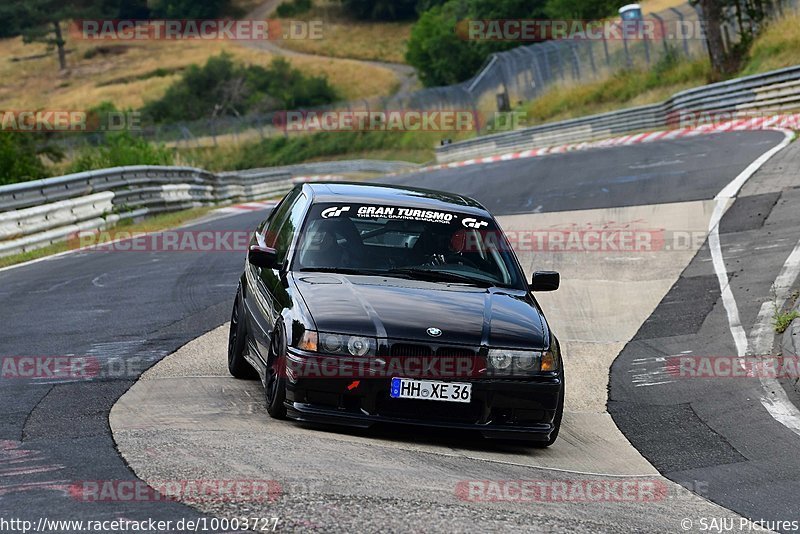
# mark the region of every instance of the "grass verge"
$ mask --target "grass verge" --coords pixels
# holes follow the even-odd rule
[[[204,206],[175,212],[156,215],[140,222],[134,222],[130,220],[123,220],[113,228],[118,230],[123,229],[129,232],[137,232],[142,233],[160,231],[180,226],[207,214],[217,206]],[[73,243],[65,241],[22,253],[8,256],[0,257],[0,268],[18,264],[67,251],[75,248]]]
[[[213,147],[184,149],[179,152],[179,159],[192,165],[210,170],[232,170],[293,164],[312,161],[361,158],[368,159],[399,159],[421,163],[434,159],[434,148],[444,134],[436,132],[388,132],[371,131],[367,132],[328,132],[267,138],[254,143]]]
[[[521,110],[527,114],[528,123],[542,122],[572,118],[619,109],[622,106],[637,106],[663,101],[676,92],[704,84],[710,71],[708,60],[684,61],[668,60],[660,63],[650,70],[628,70],[620,71],[602,81],[570,86],[556,86],[545,92],[542,96],[523,105]]]
[[[776,312],[773,318],[773,322],[776,333],[783,333],[789,326],[794,319],[800,317],[800,313],[796,310],[792,310],[787,312]]]
[[[520,106],[519,110],[527,113],[527,125],[578,117],[662,101],[679,91],[709,83],[710,67],[707,57],[689,61],[670,53],[649,70],[641,69],[624,70],[596,82],[553,86],[539,97]],[[755,41],[739,75],[755,74],[798,64],[800,60],[797,52],[800,48],[800,13],[791,12],[771,23]]]
[[[316,0],[313,7],[305,13],[292,17],[293,20],[321,20],[323,24],[322,29],[324,39],[309,39],[285,40],[278,43],[282,48],[315,55],[366,60],[374,60],[395,63],[405,63],[405,52],[413,22],[366,22],[354,20],[348,17],[340,0]],[[289,20],[282,20],[284,24]]]

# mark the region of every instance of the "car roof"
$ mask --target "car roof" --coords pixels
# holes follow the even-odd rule
[[[471,198],[457,194],[426,189],[384,184],[349,182],[333,182],[325,183],[317,182],[304,184],[303,190],[309,193],[313,203],[347,203],[384,204],[417,208],[458,211],[472,214],[491,215],[480,203]]]

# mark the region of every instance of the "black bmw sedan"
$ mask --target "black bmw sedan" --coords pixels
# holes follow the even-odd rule
[[[555,442],[562,419],[564,396],[564,371],[558,342],[532,292],[558,289],[559,273],[543,271],[526,280],[514,252],[491,214],[473,199],[443,192],[390,186],[340,183],[301,184],[288,193],[253,234],[232,312],[227,363],[234,378],[259,378],[264,386],[268,413],[273,417],[367,427],[379,422],[480,430],[485,437],[523,439],[542,447]]]

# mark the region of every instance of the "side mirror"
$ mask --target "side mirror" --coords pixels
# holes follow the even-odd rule
[[[258,245],[250,245],[248,252],[248,260],[250,264],[257,267],[271,269],[277,267],[277,252],[274,248]]]
[[[530,289],[532,291],[554,291],[558,289],[560,284],[560,276],[558,272],[552,271],[538,271],[533,273]]]

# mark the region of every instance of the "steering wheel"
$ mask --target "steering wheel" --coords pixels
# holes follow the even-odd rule
[[[467,266],[479,270],[483,269],[474,261],[466,257],[459,253],[451,253],[444,257],[445,263],[453,263]]]

